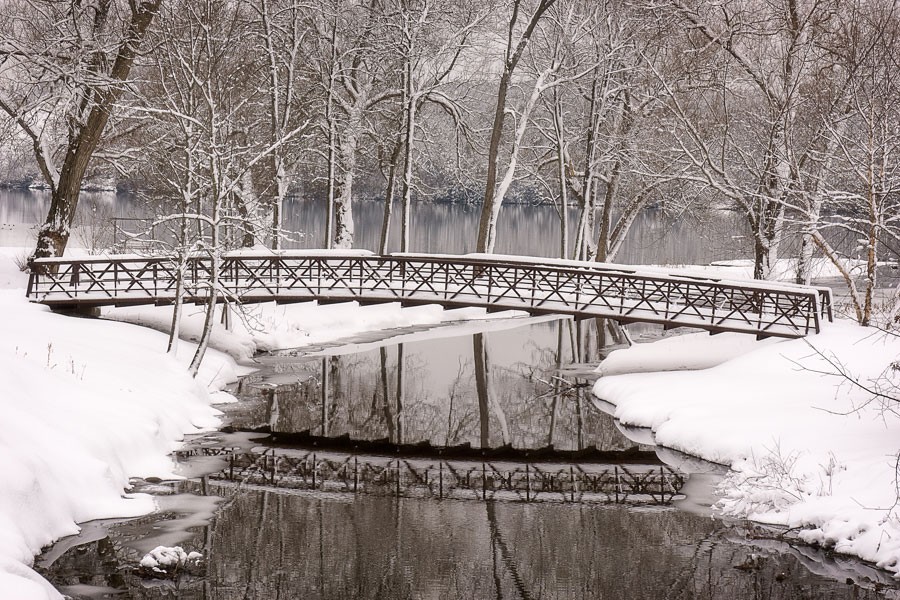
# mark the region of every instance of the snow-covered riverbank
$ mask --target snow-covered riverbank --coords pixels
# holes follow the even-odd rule
[[[173,464],[169,455],[184,435],[217,426],[217,412],[210,404],[230,398],[215,391],[239,372],[233,360],[224,354],[211,351],[198,381],[188,376],[183,361],[165,355],[166,336],[158,332],[128,324],[60,316],[23,299],[27,277],[15,268],[13,251],[3,248],[0,257],[0,428],[0,582],[0,597],[20,600],[60,597],[57,591],[30,569],[34,555],[50,542],[78,531],[76,523],[104,517],[133,516],[154,510],[151,497],[124,494],[131,476],[170,476]]]
[[[154,510],[150,496],[126,494],[130,477],[172,477],[171,453],[185,435],[218,426],[215,403],[232,400],[221,388],[244,370],[234,360],[249,358],[255,351],[327,342],[365,331],[479,318],[497,318],[479,309],[446,311],[434,306],[401,309],[397,304],[360,308],[354,303],[319,307],[312,303],[280,307],[270,304],[249,308],[230,332],[218,327],[200,373],[197,381],[189,377],[186,368],[196,346],[182,341],[177,359],[165,354],[171,308],[106,309],[103,320],[61,316],[25,300],[26,275],[18,270],[15,259],[25,255],[25,249],[0,248],[0,463],[3,467],[0,488],[0,598],[21,600],[59,598],[58,592],[31,569],[34,555],[55,539],[78,532],[77,523],[99,518],[135,516]],[[182,329],[185,339],[198,336],[203,313],[188,306]]]
[[[595,383],[594,394],[616,406],[614,415],[625,424],[652,428],[658,444],[731,467],[732,472],[721,486],[717,507],[725,514],[799,529],[799,539],[867,560],[896,574],[900,573],[900,509],[898,505],[897,459],[900,452],[900,406],[896,399],[900,375],[893,365],[900,357],[900,337],[844,321],[828,325],[822,333],[803,340],[755,342],[750,336],[691,334],[613,352],[599,370],[604,375]],[[858,386],[836,372],[840,370],[859,381]],[[878,392],[895,398],[877,397]]]

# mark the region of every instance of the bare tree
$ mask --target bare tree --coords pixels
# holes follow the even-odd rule
[[[540,165],[553,165],[557,193],[565,205],[574,197],[581,209],[571,256],[589,260],[607,261],[615,257],[637,215],[653,197],[651,193],[664,181],[664,177],[647,175],[664,171],[664,165],[653,164],[658,144],[646,131],[655,121],[652,112],[658,101],[657,88],[649,78],[648,62],[657,60],[654,48],[659,34],[647,30],[642,14],[632,8],[610,1],[603,3],[588,3],[580,9],[583,16],[576,31],[559,30],[567,43],[577,47],[567,50],[570,70],[576,65],[586,65],[591,69],[553,89],[552,95],[545,97],[549,124],[538,128],[553,146]],[[566,210],[560,213],[562,234],[561,255],[568,256],[568,227]],[[544,53],[559,54],[559,49]]]
[[[409,251],[411,220],[411,206],[414,184],[414,169],[419,113],[423,103],[432,103],[450,118],[456,128],[460,128],[462,123],[461,108],[444,89],[447,82],[456,71],[473,31],[479,26],[486,15],[485,9],[469,3],[461,3],[453,7],[439,8],[427,0],[401,0],[398,4],[397,13],[388,15],[393,22],[398,40],[397,46],[402,71],[401,82],[403,170],[401,181],[401,252]]]
[[[385,73],[392,69],[385,57],[383,22],[380,18],[384,7],[377,3],[372,4],[331,2],[322,4],[311,20],[315,31],[314,54],[311,64],[315,71],[312,76],[316,81],[325,99],[325,109],[320,129],[326,136],[324,151],[320,151],[327,164],[328,212],[326,229],[328,247],[347,248],[352,247],[355,230],[352,206],[354,185],[357,174],[360,145],[367,131],[367,124],[372,108],[387,99],[398,95],[399,90],[386,81]]]
[[[683,163],[675,169],[685,178],[711,190],[744,211],[754,241],[754,278],[771,278],[784,232],[785,212],[791,204],[796,159],[802,152],[798,122],[805,100],[806,83],[815,77],[817,49],[816,36],[825,21],[834,17],[827,0],[792,0],[776,5],[739,1],[713,4],[688,4],[678,0],[668,0],[665,4],[687,28],[687,46],[679,51],[693,54],[692,73],[677,73],[678,80],[664,81],[670,100],[669,106]]]
[[[62,255],[68,242],[84,178],[115,106],[125,93],[132,68],[145,35],[159,8],[161,0],[133,0],[127,3],[110,0],[59,3],[22,0],[4,3],[4,33],[0,48],[0,110],[16,123],[23,134],[30,139],[36,164],[51,192],[51,202],[47,217],[39,232],[32,259]]]
[[[303,101],[300,94],[300,86],[302,62],[305,57],[305,44],[309,31],[306,25],[306,13],[312,9],[295,2],[282,2],[278,0],[263,0],[259,3],[249,2],[250,6],[257,14],[259,35],[267,63],[268,129],[268,141],[273,144],[280,140],[303,119]],[[274,186],[271,203],[271,248],[279,249],[284,235],[281,228],[283,204],[288,192],[290,173],[299,153],[297,148],[282,144],[264,162],[267,188]]]
[[[895,8],[869,7],[859,36],[867,41],[859,55],[859,63],[850,66],[853,76],[848,87],[849,104],[843,120],[828,127],[829,145],[837,149],[839,161],[831,161],[835,168],[822,195],[828,198],[830,211],[839,215],[821,222],[811,233],[815,244],[839,269],[850,291],[850,298],[857,321],[864,325],[872,323],[874,316],[875,293],[878,283],[878,264],[883,252],[889,252],[895,259],[900,253],[900,140],[900,108],[894,100],[900,93],[900,49],[900,17]],[[848,261],[829,241],[826,233],[835,229],[854,239],[856,252],[862,256],[863,270],[861,279],[849,268]]]
[[[533,5],[525,0],[511,0],[506,27],[505,46],[488,149],[484,201],[480,220],[476,249],[480,252],[493,252],[496,239],[496,226],[504,196],[510,185],[515,171],[518,151],[527,126],[528,114],[520,114],[504,177],[499,179],[501,144],[510,108],[507,99],[518,66],[539,22],[548,9],[555,4],[555,0],[539,0]],[[535,85],[535,92],[530,96],[521,112],[528,113],[537,101],[545,83],[541,81]]]
[[[153,39],[156,49],[151,73],[141,101],[130,108],[136,118],[151,121],[144,135],[153,137],[147,172],[161,196],[173,199],[175,204],[153,221],[152,229],[174,225],[174,250],[179,274],[187,258],[199,254],[208,257],[210,268],[207,277],[192,284],[206,288],[206,316],[198,347],[188,370],[195,376],[210,341],[216,305],[223,294],[218,281],[223,252],[257,239],[253,207],[243,203],[247,176],[252,170],[301,133],[309,125],[303,122],[266,144],[255,134],[261,126],[253,109],[260,99],[259,90],[265,88],[255,75],[267,73],[253,59],[250,15],[242,4],[225,4],[207,0],[200,2],[171,2],[162,7]],[[177,336],[179,305],[177,301],[171,336]]]

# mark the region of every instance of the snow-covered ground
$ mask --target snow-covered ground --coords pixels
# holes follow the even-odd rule
[[[61,597],[51,586],[30,569],[34,555],[57,538],[78,532],[76,523],[99,518],[138,515],[154,509],[151,497],[125,494],[130,476],[170,476],[174,464],[168,456],[185,434],[217,426],[217,412],[210,404],[229,398],[216,390],[239,372],[232,358],[217,352],[211,353],[197,382],[188,376],[183,361],[165,355],[165,336],[155,331],[126,324],[60,316],[24,300],[25,276],[17,270],[13,258],[21,253],[0,248],[0,463],[1,467],[0,502],[0,597],[20,600]]]
[[[61,597],[53,588],[30,568],[35,554],[55,539],[78,532],[77,523],[94,519],[142,515],[155,509],[152,497],[126,493],[130,477],[174,477],[170,453],[186,435],[218,426],[218,411],[210,405],[233,399],[220,388],[246,370],[235,361],[249,358],[255,351],[322,343],[370,330],[504,316],[479,309],[443,311],[437,305],[402,309],[396,303],[360,308],[354,304],[318,306],[314,303],[279,306],[268,304],[248,308],[242,318],[235,317],[231,332],[218,324],[211,345],[197,381],[188,376],[186,367],[196,347],[189,340],[181,343],[177,358],[165,354],[171,308],[105,309],[104,320],[60,316],[25,300],[27,277],[16,265],[27,251],[0,247],[0,463],[3,467],[0,488],[0,598],[24,600]],[[186,339],[196,338],[202,325],[202,313],[189,306],[181,329]]]
[[[691,334],[615,351],[598,369],[602,376],[595,384],[594,394],[615,406],[614,415],[626,425],[652,428],[657,444],[729,466],[732,470],[720,487],[717,508],[724,514],[797,529],[800,539],[869,561],[900,575],[900,508],[898,504],[897,462],[900,451],[900,403],[895,399],[900,393],[900,373],[894,364],[900,357],[900,338],[842,320],[826,326],[821,334],[798,340],[756,342],[751,336]],[[858,381],[856,385],[838,371]]]

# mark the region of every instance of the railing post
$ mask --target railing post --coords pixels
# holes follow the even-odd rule
[[[525,466],[526,474],[526,502],[530,502],[531,483],[530,480],[530,468],[527,462]]]
[[[662,466],[660,466],[660,504],[664,503],[665,497],[665,479],[664,470]]]
[[[571,501],[575,503],[576,489],[576,485],[574,472],[574,468],[570,464],[570,475],[571,497]]]
[[[271,481],[271,485],[274,487],[277,487],[276,481],[277,469],[277,457],[273,448],[272,455]]]
[[[615,503],[619,503],[620,479],[619,471],[617,466],[614,467],[615,483],[614,489],[615,497]]]

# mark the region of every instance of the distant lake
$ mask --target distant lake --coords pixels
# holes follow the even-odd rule
[[[638,216],[616,262],[634,264],[699,264],[751,256],[744,220],[739,213],[725,211],[707,212],[699,219],[689,212],[673,217],[658,209],[646,209]],[[415,203],[412,215],[411,252],[464,253],[474,251],[481,206],[462,204]],[[559,213],[552,205],[515,205],[503,206],[498,227],[497,253],[540,256],[559,256],[560,234]],[[148,212],[137,196],[126,194],[84,192],[80,202],[73,244],[90,247],[99,235],[85,230],[102,228],[110,217],[146,217]],[[0,230],[0,245],[29,245],[27,230],[44,220],[49,204],[49,193],[45,191],[0,190],[0,221],[7,226]],[[287,243],[285,247],[318,248],[324,247],[326,204],[323,199],[306,199],[293,197],[285,202],[283,227],[299,234],[298,241]],[[361,200],[354,203],[355,239],[354,248],[377,250],[384,206],[382,201]],[[391,237],[391,252],[399,249],[399,206],[395,206]],[[577,208],[569,207],[570,247],[574,242],[579,213]]]

